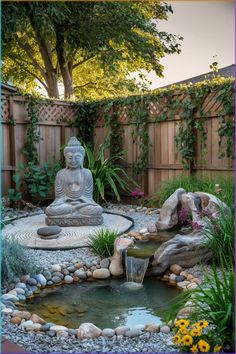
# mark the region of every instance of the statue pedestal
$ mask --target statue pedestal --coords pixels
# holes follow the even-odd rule
[[[94,217],[79,216],[75,217],[70,217],[72,216],[67,217],[62,215],[63,216],[47,216],[45,220],[46,224],[50,226],[52,225],[56,225],[64,227],[75,226],[92,226],[101,225],[103,222],[103,218],[102,216]]]

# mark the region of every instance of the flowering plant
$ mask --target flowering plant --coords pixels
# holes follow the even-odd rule
[[[132,197],[137,199],[138,201],[139,199],[139,204],[142,204],[142,200],[144,196],[144,192],[140,190],[136,189],[132,191],[131,194]]]
[[[175,335],[173,341],[176,347],[177,347],[183,352],[201,353],[206,352],[214,352],[219,353],[223,347],[219,345],[214,345],[206,332],[204,334],[204,329],[208,326],[208,322],[203,320],[192,324],[190,324],[190,321],[185,319],[179,319],[175,324],[175,329],[174,327]]]

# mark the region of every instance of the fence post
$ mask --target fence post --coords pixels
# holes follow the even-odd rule
[[[16,167],[16,153],[15,138],[16,134],[15,133],[16,129],[14,121],[14,96],[10,95],[9,98],[9,121],[10,127],[9,131],[10,139],[10,161],[11,165],[13,168],[11,171],[11,187],[14,188],[15,186],[15,182],[14,184],[13,177],[14,171]]]

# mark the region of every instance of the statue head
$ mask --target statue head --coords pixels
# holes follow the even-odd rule
[[[71,169],[82,168],[83,168],[83,163],[85,154],[85,150],[84,149],[77,138],[75,137],[71,137],[67,145],[64,149],[64,154],[66,162],[66,167]]]

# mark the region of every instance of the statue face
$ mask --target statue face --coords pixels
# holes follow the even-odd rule
[[[83,155],[81,153],[77,152],[68,152],[65,154],[66,164],[66,165],[68,168],[75,169],[83,166]]]

